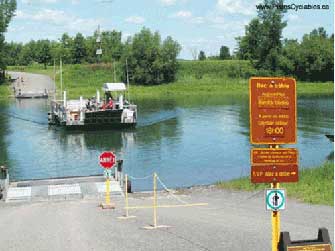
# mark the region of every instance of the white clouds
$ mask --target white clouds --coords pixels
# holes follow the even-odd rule
[[[299,16],[295,14],[288,14],[287,18],[289,22],[290,21],[295,21],[299,20]]]
[[[233,14],[252,15],[256,13],[255,0],[254,1],[232,0],[217,0],[217,9],[225,13]]]
[[[86,18],[81,18],[73,15],[61,10],[47,9],[43,9],[34,13],[29,13],[18,10],[16,13],[16,18],[21,20],[37,22],[40,25],[49,25],[51,29],[54,26],[61,27],[65,30],[68,30],[76,32],[85,32],[92,31],[102,22],[100,19]]]
[[[22,3],[25,4],[30,4],[28,5],[35,4],[53,4],[58,2],[58,0],[22,0]]]
[[[142,24],[146,21],[145,20],[143,17],[139,16],[131,16],[125,19],[125,21],[129,23],[136,24]]]
[[[164,6],[168,6],[175,5],[176,4],[176,0],[160,0],[160,1]]]
[[[34,5],[51,4],[55,4],[61,2],[66,3],[70,1],[68,0],[22,0],[20,1],[24,4],[30,5]],[[71,4],[76,5],[80,3],[80,0],[70,0]]]
[[[181,10],[171,15],[170,18],[174,18],[186,21],[190,23],[197,24],[201,24],[205,22],[205,18],[200,16],[193,16],[192,12],[185,10]]]
[[[176,13],[173,15],[173,16],[177,18],[185,18],[187,19],[192,17],[192,13],[189,11],[180,11]]]

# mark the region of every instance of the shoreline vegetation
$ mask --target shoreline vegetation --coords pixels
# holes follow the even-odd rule
[[[286,189],[288,197],[297,199],[306,203],[315,204],[320,204],[325,205],[334,206],[334,162],[328,161],[320,166],[313,168],[305,168],[300,170],[299,177],[299,182],[295,183],[285,183],[281,184],[281,188]],[[225,189],[247,191],[260,191],[270,187],[270,184],[254,184],[250,182],[250,177],[244,177],[229,181],[221,181],[216,183],[216,186],[221,189]]]
[[[130,93],[131,97],[136,99],[155,98],[165,98],[163,97],[175,98],[189,96],[229,96],[233,95],[244,96],[248,96],[248,81],[249,77],[254,75],[253,69],[248,61],[242,60],[214,60],[210,61],[179,61],[180,66],[177,75],[177,80],[171,83],[147,86],[130,84]],[[78,99],[80,95],[87,98],[95,95],[96,90],[101,90],[103,83],[110,82],[114,82],[114,66],[111,64],[84,64],[80,65],[63,65],[63,89],[67,90],[69,98]],[[334,84],[331,82],[303,82],[297,81],[297,89],[298,97],[325,96],[329,96],[334,95]],[[14,66],[8,67],[8,71],[20,71],[34,73],[44,74],[54,78],[54,71],[53,66],[49,66],[45,70],[43,65],[36,64],[29,66]],[[122,68],[120,64],[116,62],[115,67],[115,82],[121,82]],[[59,68],[57,65],[56,84],[58,91],[60,88],[60,79]]]
[[[12,96],[11,88],[9,87],[11,87],[9,82],[7,81],[3,82],[5,83],[0,84],[0,100],[2,99],[6,99],[11,96]]]

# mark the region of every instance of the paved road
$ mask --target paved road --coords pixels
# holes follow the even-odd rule
[[[43,93],[46,89],[49,93],[53,93],[55,89],[55,85],[53,80],[48,76],[39,74],[35,74],[22,72],[16,72],[8,71],[10,72],[6,72],[11,75],[12,79],[17,79],[13,84],[13,85],[17,91],[20,89],[22,94],[31,92],[34,93]]]
[[[93,198],[87,198],[69,201],[53,201],[34,203],[17,204],[11,203],[0,203],[0,250],[135,250],[152,251],[161,250],[173,250],[192,251],[199,250],[270,251],[271,233],[270,213],[265,211],[263,194],[243,193],[219,190],[212,188],[194,188],[177,196],[181,200],[194,203],[208,202],[209,206],[189,208],[159,208],[158,213],[158,224],[172,226],[168,228],[164,228],[153,230],[145,230],[141,227],[152,223],[152,209],[142,209],[130,210],[131,214],[138,217],[125,221],[116,218],[123,214],[123,202],[121,197],[116,202],[118,208],[114,211],[104,211],[96,206],[100,201]],[[282,230],[289,231],[293,240],[302,239],[316,239],[318,227],[328,227],[333,242],[334,230],[334,224],[333,207],[323,206],[314,206],[289,200],[286,211],[282,213]],[[151,204],[151,194],[131,195],[130,206]],[[179,204],[180,202],[170,195],[161,193],[158,200],[159,204]]]

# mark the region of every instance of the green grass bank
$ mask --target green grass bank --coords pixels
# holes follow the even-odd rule
[[[7,80],[6,82],[0,84],[0,99],[7,99],[8,97],[12,95],[10,87],[10,84]]]
[[[248,95],[248,81],[249,77],[254,75],[255,71],[248,61],[234,60],[225,60],[223,61],[180,61],[180,66],[177,75],[177,80],[173,83],[151,86],[135,85],[131,84],[130,91],[132,98],[140,99],[145,98],[183,97],[188,96],[219,96]],[[97,89],[101,90],[102,83],[114,81],[114,69],[111,64],[93,65],[84,65],[63,65],[63,88],[67,89],[69,98],[78,98],[81,94],[85,97],[89,97],[94,95]],[[332,82],[320,83],[298,82],[298,96],[328,96],[334,94],[334,86]],[[54,74],[53,67],[49,66],[46,70],[42,65],[34,65],[22,67],[9,67],[9,70],[30,72],[44,74],[48,75],[53,78]],[[121,68],[119,64],[115,65],[115,81],[121,81]],[[59,67],[57,66],[56,82],[58,90],[60,89],[60,80]]]
[[[316,204],[321,204],[334,206],[334,162],[327,162],[322,165],[318,167],[314,168],[306,169],[301,170],[299,176],[299,182],[295,183],[289,183],[281,184],[281,187],[286,189],[289,197],[297,199],[307,203]],[[224,189],[251,191],[263,190],[271,186],[268,184],[254,184],[250,182],[250,177],[244,177],[242,178],[225,182],[217,182],[217,187]]]

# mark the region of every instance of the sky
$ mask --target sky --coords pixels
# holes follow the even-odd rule
[[[5,40],[25,43],[31,40],[45,39],[58,40],[64,32],[73,35],[79,32],[85,35],[92,35],[100,24],[102,30],[116,30],[121,31],[124,39],[140,31],[143,26],[155,31],[159,31],[163,39],[170,35],[181,44],[182,48],[179,58],[192,59],[192,52],[203,50],[207,56],[217,55],[222,44],[228,46],[232,52],[237,46],[235,38],[244,34],[246,25],[258,14],[255,5],[262,2],[259,0],[17,0],[17,9],[16,14],[9,26]],[[325,28],[328,34],[334,33],[334,5],[332,0],[293,0],[284,2],[289,5],[310,4],[329,5],[329,10],[288,10],[284,18],[288,23],[283,33],[283,37],[301,40],[303,35],[321,26]]]

